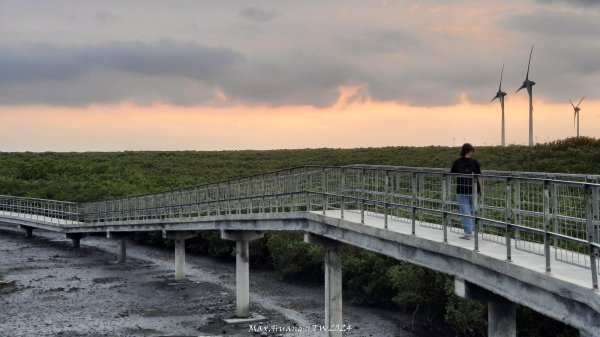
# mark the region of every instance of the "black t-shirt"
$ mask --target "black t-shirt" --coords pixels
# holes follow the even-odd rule
[[[481,174],[480,164],[474,159],[470,158],[464,158],[462,157],[454,161],[450,173],[469,174]],[[472,178],[461,177],[457,177],[456,188],[456,193],[468,195],[472,194]]]

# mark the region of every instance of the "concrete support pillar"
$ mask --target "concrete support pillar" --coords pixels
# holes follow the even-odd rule
[[[83,234],[81,233],[69,233],[65,235],[67,236],[66,237],[72,240],[72,247],[75,248],[80,248],[80,240],[83,236]]]
[[[461,297],[476,300],[488,305],[488,337],[516,337],[516,311],[517,305],[513,302],[467,281],[463,280],[459,278],[455,278],[455,294]]]
[[[516,336],[516,311],[517,307],[515,303],[498,296],[498,298],[488,302],[488,337],[509,337]]]
[[[26,236],[26,238],[32,238],[33,234],[32,236],[33,231],[33,227],[23,225],[19,225],[20,228],[25,230]]]
[[[250,316],[249,307],[249,242],[263,237],[263,233],[256,231],[223,231],[221,233],[221,237],[226,240],[232,240],[236,241],[236,315],[240,318],[246,318]]]
[[[125,263],[126,261],[126,239],[122,238],[117,240],[117,263]]]
[[[165,234],[165,237],[174,240],[175,256],[175,275],[174,273],[175,280],[181,280],[185,279],[185,240],[196,236],[196,232],[190,231],[182,231],[180,232],[169,232]]]
[[[328,337],[341,337],[342,333],[341,329],[343,325],[342,310],[342,263],[340,250],[342,246],[340,242],[308,233],[305,233],[305,242],[322,245],[325,249],[325,260],[324,264],[325,280],[325,327],[328,328]]]
[[[122,264],[126,262],[126,240],[130,238],[133,234],[129,232],[113,232],[107,231],[107,238],[115,239],[117,242],[117,259],[116,263]]]
[[[175,248],[175,280],[180,280],[185,279],[185,240],[181,239],[174,240]]]
[[[236,313],[238,317],[249,317],[249,241],[244,240],[236,241]]]

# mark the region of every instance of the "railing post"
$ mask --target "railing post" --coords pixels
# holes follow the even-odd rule
[[[412,172],[412,196],[411,203],[412,209],[411,214],[411,218],[412,230],[411,228],[412,235],[416,235],[416,216],[418,197],[418,185],[417,172]]]
[[[220,197],[221,199],[220,192],[220,184],[218,183],[216,183],[216,192],[215,201],[217,205],[217,214],[215,215],[221,215],[221,206]]]
[[[551,205],[552,213],[551,211],[552,230],[554,233],[558,233],[558,213],[559,215],[558,206],[558,187],[556,183],[552,183],[551,198]],[[558,240],[554,239],[555,257],[556,259],[558,252],[557,253],[558,244]]]
[[[341,170],[342,177],[341,178],[341,189],[340,187],[341,201],[340,207],[341,215],[341,219],[344,219],[345,199],[345,170],[343,167]]]
[[[388,227],[388,221],[389,205],[388,200],[389,202],[389,177],[388,172],[389,171],[385,170],[384,187],[384,228],[387,229]]]
[[[443,242],[446,243],[448,242],[447,219],[447,175],[446,173],[442,173],[441,180],[441,204],[442,216],[443,238]]]
[[[325,168],[324,166],[322,169],[322,212],[324,216],[326,214],[327,204],[327,194],[326,196],[327,190],[327,172]]]
[[[265,190],[265,178],[264,174],[260,176],[261,182],[261,191],[262,189],[260,205],[259,209],[259,213],[264,213],[264,209],[265,195],[266,191]]]
[[[549,221],[550,199],[549,186],[550,182],[546,179],[543,184],[543,217],[544,239],[544,252],[546,268],[546,273],[551,273],[550,245],[549,228]]]
[[[521,224],[521,194],[520,192],[521,182],[519,178],[517,178],[514,182],[514,208],[513,212],[514,216],[514,221],[515,225],[520,226]],[[518,228],[515,228],[515,245],[516,245],[520,235],[519,230]]]
[[[479,251],[479,217],[478,186],[477,181],[478,177],[472,173],[472,192],[473,208],[472,212],[473,212],[474,238],[474,250]]]
[[[512,214],[512,204],[511,183],[511,178],[507,177],[505,181],[505,188],[506,186],[505,195],[505,215],[504,219],[505,223],[506,247],[507,252],[506,261],[512,262],[511,245],[512,247],[511,236],[512,229],[510,225]]]
[[[225,193],[224,197],[224,201],[226,205],[225,211],[225,215],[230,215],[231,213],[230,196],[231,198],[231,182],[228,180],[225,185],[224,187]]]
[[[361,223],[364,224],[365,222],[365,178],[364,169],[361,169],[360,173],[361,193]]]
[[[598,275],[596,258],[598,254],[598,250],[590,243],[597,243],[597,238],[595,237],[594,222],[594,199],[592,195],[592,186],[588,184],[585,184],[584,200],[585,204],[586,220],[586,226],[590,252],[590,264],[592,275],[592,286],[594,291],[598,291]]]

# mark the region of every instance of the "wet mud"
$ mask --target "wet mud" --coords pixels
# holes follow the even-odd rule
[[[34,238],[26,239],[22,231],[11,225],[0,225],[0,271],[4,274],[5,282],[0,284],[0,336],[61,336],[65,337],[86,336],[100,337],[111,336],[325,336],[322,327],[324,319],[323,287],[312,284],[294,284],[281,281],[274,271],[250,270],[251,312],[265,317],[266,321],[234,325],[227,324],[223,319],[235,317],[235,265],[187,253],[186,280],[174,281],[174,252],[140,245],[130,241],[127,244],[127,261],[123,264],[116,264],[116,241],[100,237],[86,237],[81,240],[81,248],[71,248],[71,241],[61,234],[43,231],[34,231]],[[385,336],[410,337],[411,314],[359,306],[344,302],[343,308],[345,336]]]

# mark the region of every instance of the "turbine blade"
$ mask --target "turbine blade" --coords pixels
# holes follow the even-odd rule
[[[582,97],[582,98],[577,105],[578,108],[579,106],[585,97],[586,96]]]
[[[526,88],[526,84],[524,82],[523,84],[519,89],[514,92],[517,93],[523,89]]]
[[[531,56],[532,58],[533,44],[530,52],[530,55],[528,65],[526,77],[526,81],[528,78],[530,68]]]
[[[573,108],[575,109],[575,106],[571,100],[570,98],[569,101]]]
[[[503,76],[504,62],[502,68],[501,73],[501,77],[499,87],[499,91],[501,91],[501,87]]]

